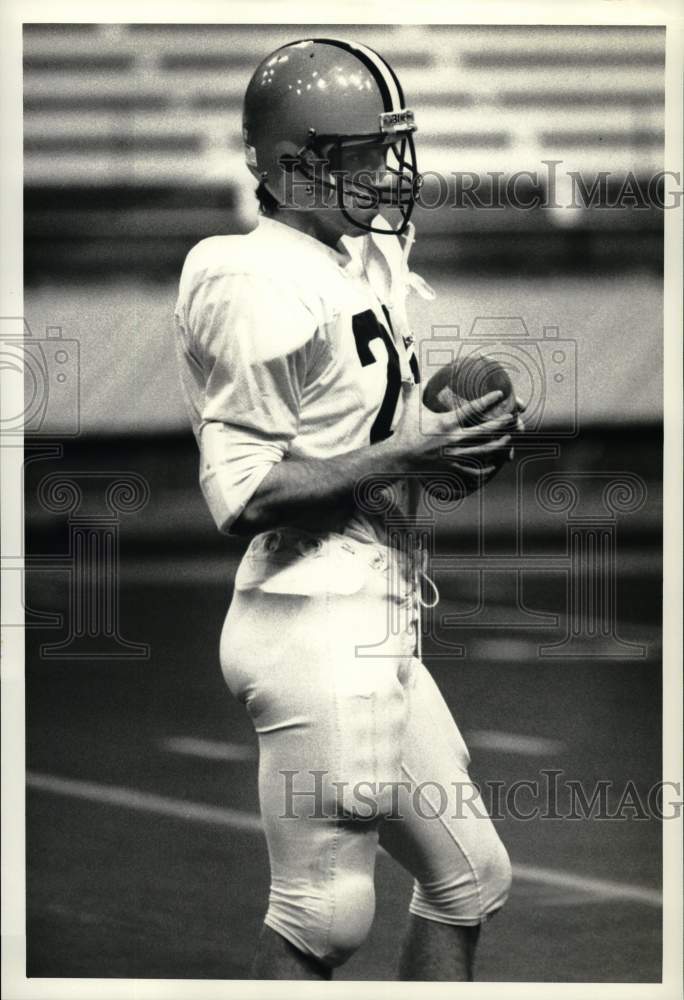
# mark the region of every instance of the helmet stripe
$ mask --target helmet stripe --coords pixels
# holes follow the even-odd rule
[[[340,40],[324,38],[313,38],[312,42],[332,45],[345,50],[356,56],[369,69],[379,88],[383,102],[383,111],[399,111],[403,106],[403,93],[396,77],[391,69],[381,56],[366,46],[359,43],[352,43]]]
[[[370,59],[382,77],[385,85],[389,91],[391,106],[385,110],[398,111],[403,108],[404,96],[398,80],[394,72],[385,60],[377,53],[372,49],[360,43],[354,43],[353,48],[362,52]]]

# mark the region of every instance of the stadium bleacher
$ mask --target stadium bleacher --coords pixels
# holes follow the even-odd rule
[[[190,244],[209,232],[247,231],[254,222],[253,182],[242,159],[240,119],[242,94],[253,70],[266,52],[302,33],[357,38],[384,53],[396,68],[419,121],[419,169],[453,178],[453,172],[500,173],[504,178],[520,170],[545,174],[544,160],[561,161],[560,172],[579,171],[590,178],[607,170],[617,185],[627,174],[646,179],[663,166],[664,30],[649,27],[377,26],[328,25],[305,32],[296,25],[68,24],[27,24],[24,28],[24,101],[27,279],[47,266],[106,269],[134,260],[138,266],[175,267]],[[522,233],[566,227],[603,231],[614,239],[615,213],[578,212],[512,213],[453,212],[422,210],[421,231],[448,243],[455,233],[512,230]],[[651,211],[620,219],[620,225],[657,233],[661,213]]]

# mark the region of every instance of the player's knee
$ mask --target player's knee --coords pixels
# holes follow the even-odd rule
[[[502,907],[508,898],[512,883],[512,869],[510,859],[507,851],[498,836],[489,852],[479,876],[484,887],[482,891],[483,903],[483,916],[488,917]]]
[[[340,965],[347,961],[361,945],[369,933],[373,921],[375,909],[375,893],[372,875],[354,875],[339,880],[335,886],[333,917],[328,936],[325,960],[327,964],[335,966]]]
[[[504,905],[508,897],[512,880],[512,872],[508,853],[498,837],[494,836],[469,857],[467,866],[460,862],[433,880],[415,883],[410,909],[414,913],[425,918],[453,924],[474,925],[485,921]]]
[[[292,886],[272,885],[266,923],[302,951],[330,967],[340,966],[349,959],[365,940],[373,921],[375,908],[375,896],[372,875],[339,874],[323,888],[317,887],[316,892],[304,891]]]

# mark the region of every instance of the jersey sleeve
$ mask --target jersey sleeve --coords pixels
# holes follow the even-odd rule
[[[200,449],[200,486],[219,530],[227,534],[271,467],[283,458],[298,430],[302,393],[315,347],[316,319],[293,289],[266,276],[221,274],[205,278],[187,300],[185,323],[189,334],[188,347],[200,368],[203,385],[196,434]]]

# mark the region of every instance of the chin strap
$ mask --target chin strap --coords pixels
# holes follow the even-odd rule
[[[401,249],[401,258],[396,252],[397,246],[387,242],[387,237],[393,235],[393,231],[387,223],[387,233],[372,232],[367,239],[365,254],[367,265],[374,259],[382,261],[387,275],[384,299],[395,301],[404,298],[408,291],[414,291],[425,300],[432,300],[436,298],[436,292],[421,276],[409,269],[409,259],[416,237],[415,225],[410,221],[403,236],[398,237],[398,244]],[[385,221],[380,215],[373,222]]]
[[[427,574],[428,552],[424,548],[414,554],[420,558],[415,561],[414,579],[416,606],[416,657],[422,661],[423,608],[431,609],[435,607],[441,598],[435,581]],[[423,598],[422,585],[424,580],[432,590],[432,599]]]
[[[401,272],[402,278],[406,287],[416,292],[419,296],[425,300],[432,300],[436,298],[436,294],[433,288],[419,275],[409,269],[408,261],[415,239],[415,225],[409,221],[404,238],[402,253]]]
[[[392,230],[388,228],[386,233],[373,233],[361,238],[361,258],[369,281],[379,300],[389,312],[400,361],[402,380],[411,384],[414,380],[410,364],[411,346],[415,340],[409,324],[406,308],[406,299],[409,292],[415,291],[424,299],[435,299],[435,292],[419,275],[409,269],[409,258],[415,239],[415,226],[410,222],[403,237],[392,239]],[[377,225],[384,221],[380,215],[373,222]]]

